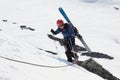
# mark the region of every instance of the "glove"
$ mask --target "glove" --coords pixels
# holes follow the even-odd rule
[[[54,31],[52,28],[51,30],[52,34]]]
[[[56,34],[56,32],[52,29],[51,28],[51,33],[54,34]]]

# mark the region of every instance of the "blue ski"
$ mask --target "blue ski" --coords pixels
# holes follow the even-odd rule
[[[62,15],[66,20],[66,21],[72,25],[73,26],[74,26],[66,14],[62,7],[59,7],[58,9]]]
[[[73,26],[74,26],[65,12],[62,7],[59,7],[58,9],[59,11],[68,23],[72,25]],[[89,53],[91,53],[92,52],[88,46],[87,45],[83,38],[80,38],[79,36],[80,34],[77,35],[78,38],[82,43]]]

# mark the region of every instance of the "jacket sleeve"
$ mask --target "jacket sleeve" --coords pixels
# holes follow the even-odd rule
[[[75,37],[75,33],[71,25],[69,25],[68,30],[70,34],[70,36]]]
[[[56,31],[54,31],[54,35],[55,35],[61,32],[61,31],[58,27]]]

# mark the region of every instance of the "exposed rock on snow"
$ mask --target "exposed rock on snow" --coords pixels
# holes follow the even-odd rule
[[[80,64],[77,64],[83,67],[89,71],[98,75],[105,79],[110,80],[120,80],[120,79],[119,79],[111,74],[110,72],[105,69],[98,63],[92,59],[91,58],[83,62],[80,62]]]

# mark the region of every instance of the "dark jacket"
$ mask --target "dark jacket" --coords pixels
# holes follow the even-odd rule
[[[71,25],[67,23],[66,22],[63,26],[65,27],[63,29],[57,28],[57,31],[56,29],[55,34],[57,34],[61,32],[62,32],[62,33],[65,39],[66,38],[71,37],[75,37],[75,33]]]

